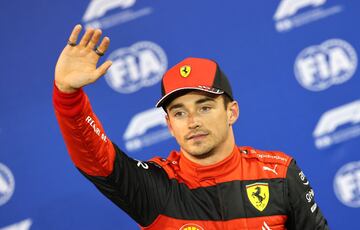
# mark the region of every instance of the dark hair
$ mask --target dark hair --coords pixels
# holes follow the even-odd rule
[[[223,97],[223,101],[225,110],[227,109],[229,103],[233,101],[227,94],[223,94],[222,97]]]

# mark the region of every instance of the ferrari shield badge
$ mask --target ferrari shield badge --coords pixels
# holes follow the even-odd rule
[[[259,183],[254,183],[246,186],[247,195],[251,203],[254,207],[260,211],[263,211],[266,207],[268,203],[270,194],[269,193],[269,188],[268,183],[263,183],[257,182]]]
[[[191,67],[187,65],[185,65],[181,67],[180,70],[180,75],[184,78],[188,77],[191,71]]]

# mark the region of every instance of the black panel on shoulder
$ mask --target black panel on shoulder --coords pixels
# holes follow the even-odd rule
[[[81,173],[95,185],[106,197],[123,210],[139,224],[144,227],[150,225],[158,216],[165,205],[168,196],[171,183],[165,171],[158,165],[152,162],[144,162],[138,161],[129,157],[114,144],[116,154],[113,171],[109,176],[105,177],[88,175],[79,169]]]

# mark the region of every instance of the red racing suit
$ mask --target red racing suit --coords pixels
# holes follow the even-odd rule
[[[263,230],[297,229],[301,230],[328,229],[327,223],[314,199],[314,193],[307,179],[291,157],[281,152],[273,151],[263,151],[248,147],[241,147],[235,146],[230,156],[218,163],[210,166],[202,166],[190,161],[180,152],[172,151],[167,159],[156,157],[146,162],[139,161],[129,157],[108,139],[100,122],[93,112],[87,96],[81,89],[74,93],[68,94],[62,93],[54,86],[53,101],[56,115],[68,150],[72,160],[81,173],[87,178],[107,197],[136,221],[142,229],[207,230],[213,229],[230,230],[250,229]]]

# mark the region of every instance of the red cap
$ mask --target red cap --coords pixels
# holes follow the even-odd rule
[[[176,92],[183,90],[197,90],[204,91],[215,94],[225,94],[233,100],[232,92],[230,84],[227,78],[224,73],[220,70],[219,65],[214,61],[209,59],[201,58],[194,58],[190,57],[185,59],[168,70],[164,75],[162,79],[162,98],[157,102],[156,107],[161,107],[170,102]]]

